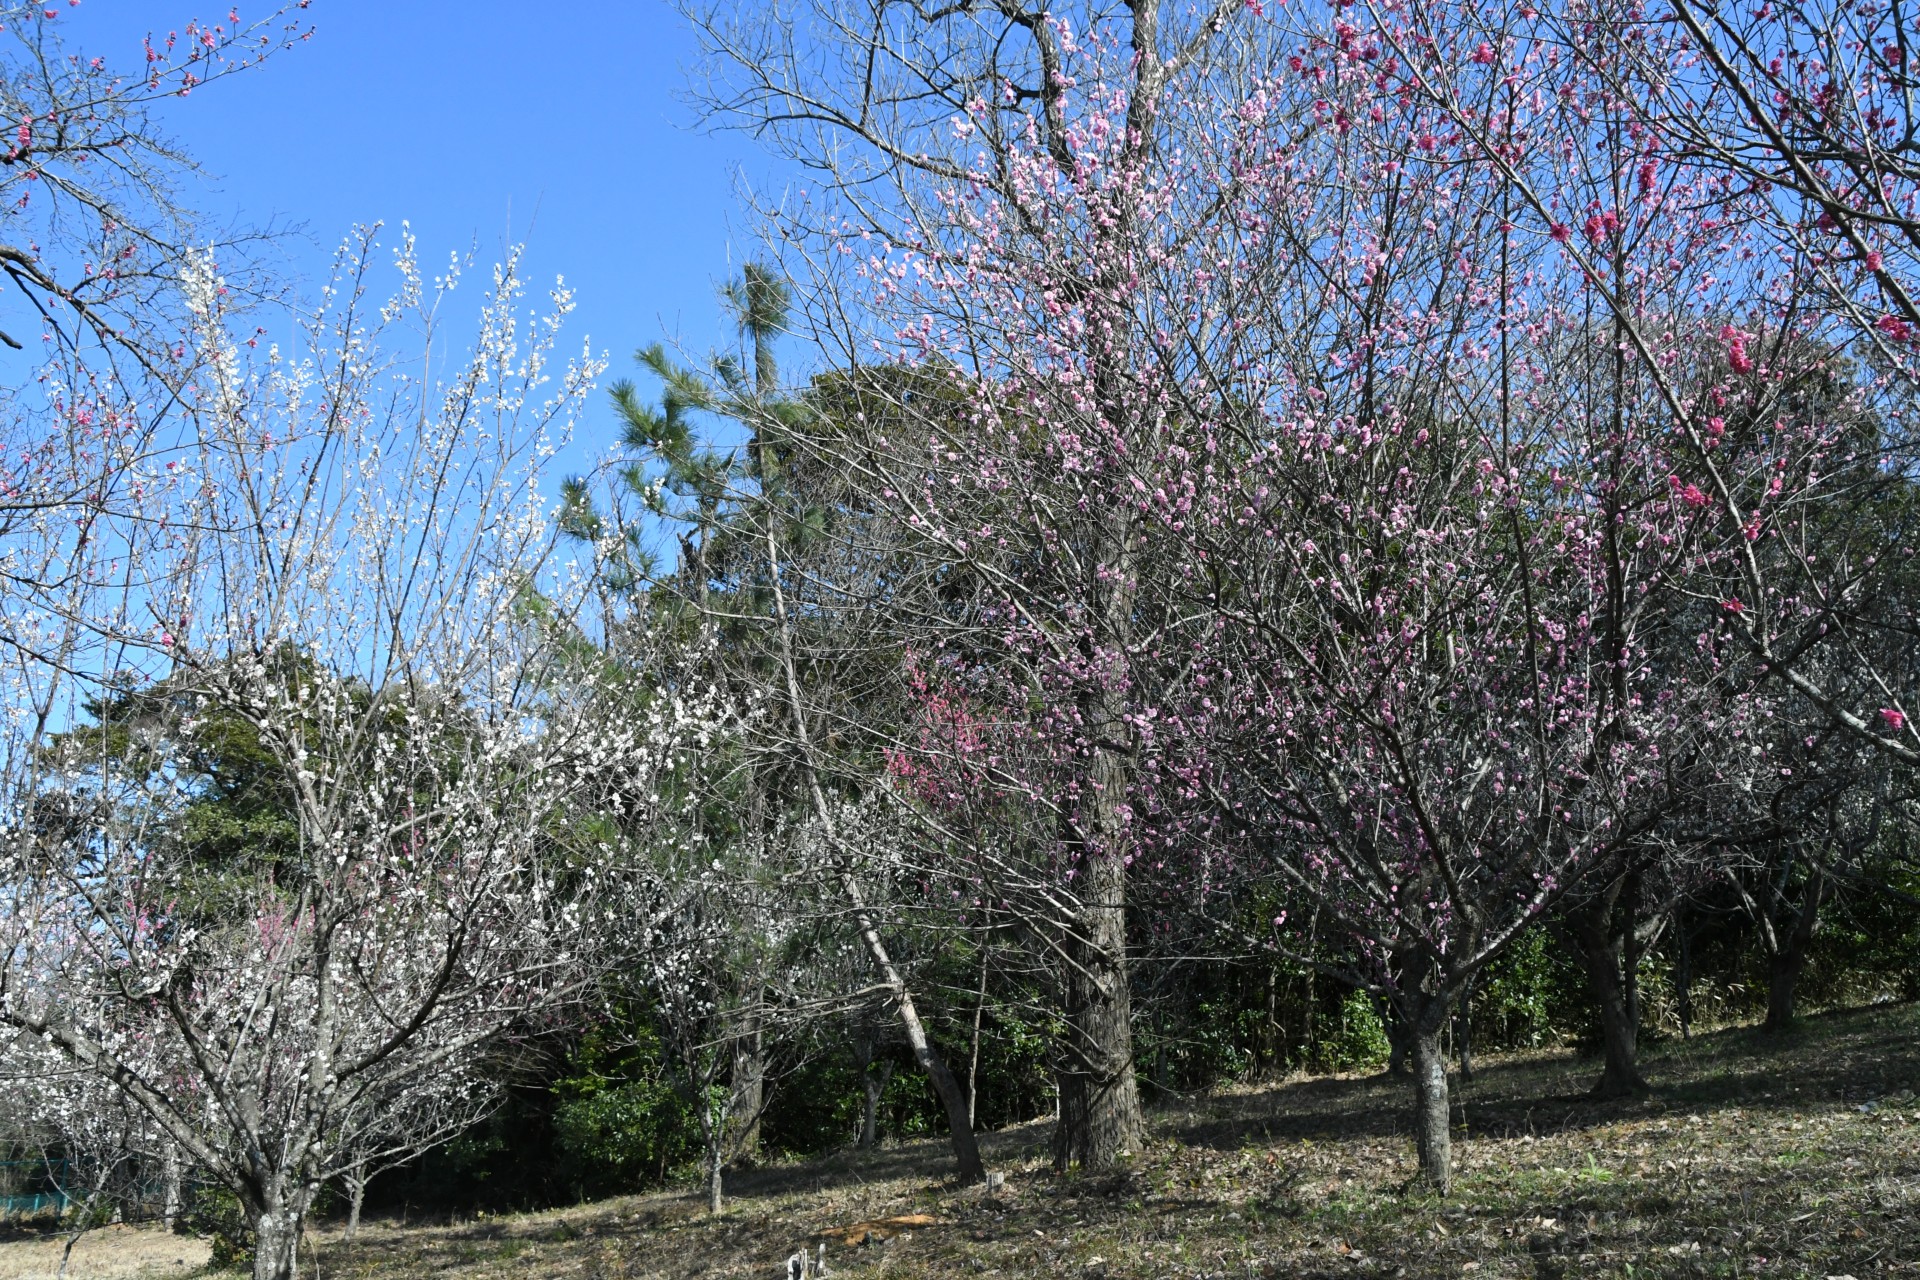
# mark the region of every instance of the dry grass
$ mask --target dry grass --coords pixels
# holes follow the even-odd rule
[[[560,1211],[427,1227],[374,1224],[352,1248],[322,1236],[318,1257],[327,1280],[503,1280],[507,1277],[778,1277],[794,1248],[830,1229],[923,1213],[937,1220],[852,1249],[829,1245],[829,1265],[848,1280],[1071,1276],[1084,1280],[1362,1277],[1867,1276],[1920,1271],[1920,1007],[1902,1006],[1820,1017],[1784,1041],[1739,1029],[1652,1049],[1646,1065],[1655,1093],[1643,1102],[1599,1103],[1582,1095],[1597,1069],[1563,1054],[1490,1061],[1460,1093],[1459,1183],[1450,1199],[1402,1190],[1413,1169],[1404,1086],[1377,1078],[1320,1078],[1225,1093],[1155,1115],[1153,1143],[1124,1175],[1058,1178],[1046,1170],[1044,1124],[991,1136],[989,1165],[1007,1172],[1006,1190],[994,1199],[946,1180],[942,1149],[932,1142],[738,1175],[729,1212],[709,1219],[694,1195],[658,1193]]]
[[[87,1232],[75,1244],[65,1275],[72,1280],[149,1280],[190,1274],[205,1269],[210,1251],[205,1242],[173,1235],[158,1229],[117,1225]],[[52,1280],[59,1275],[66,1238],[57,1235],[0,1240],[0,1280]]]

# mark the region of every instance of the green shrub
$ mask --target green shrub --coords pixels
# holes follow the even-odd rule
[[[1389,1059],[1390,1047],[1385,1028],[1371,999],[1363,991],[1351,990],[1343,996],[1336,1012],[1316,1016],[1315,1069],[1324,1071],[1361,1070],[1381,1067]]]
[[[215,1270],[244,1269],[252,1264],[254,1241],[250,1225],[237,1196],[222,1187],[202,1185],[192,1188],[187,1197],[184,1212],[175,1219],[175,1233],[208,1240],[211,1248],[210,1265]]]
[[[615,1084],[565,1099],[553,1109],[553,1142],[585,1191],[625,1191],[664,1177],[669,1170],[692,1154],[696,1146],[697,1121],[674,1090],[658,1079],[640,1079]]]
[[[1476,1048],[1491,1051],[1554,1046],[1587,1037],[1594,1025],[1595,1007],[1584,973],[1545,927],[1536,923],[1482,972],[1473,989],[1471,1011],[1473,1038]]]

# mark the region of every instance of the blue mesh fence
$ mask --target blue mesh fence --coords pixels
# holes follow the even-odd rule
[[[67,1161],[36,1159],[0,1161],[0,1221],[13,1221],[42,1215],[63,1213],[71,1201],[65,1189],[67,1181]]]

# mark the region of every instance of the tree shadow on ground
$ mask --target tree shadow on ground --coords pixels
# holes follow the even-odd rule
[[[1482,1061],[1469,1084],[1453,1079],[1455,1122],[1477,1138],[1508,1139],[1590,1129],[1636,1118],[1712,1112],[1730,1107],[1784,1111],[1857,1101],[1920,1086],[1920,1056],[1908,1031],[1875,1017],[1885,1007],[1820,1014],[1783,1035],[1743,1026],[1646,1045],[1642,1064],[1652,1089],[1640,1098],[1602,1098],[1567,1086],[1600,1072],[1599,1060],[1563,1051]],[[1260,1089],[1224,1092],[1190,1108],[1171,1109],[1160,1118],[1170,1134],[1186,1145],[1229,1151],[1253,1141],[1331,1141],[1363,1137],[1411,1139],[1412,1081],[1381,1074],[1292,1080]],[[1810,1039],[1821,1046],[1817,1057],[1803,1052]]]

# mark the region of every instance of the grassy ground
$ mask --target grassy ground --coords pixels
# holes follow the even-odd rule
[[[1814,1276],[1920,1274],[1920,1006],[1820,1016],[1786,1039],[1739,1028],[1650,1049],[1645,1067],[1655,1089],[1647,1100],[1599,1104],[1582,1095],[1597,1068],[1562,1054],[1489,1061],[1457,1095],[1457,1190],[1447,1199],[1402,1189],[1413,1171],[1405,1086],[1377,1078],[1319,1078],[1226,1093],[1155,1114],[1151,1147],[1123,1175],[1056,1177],[1047,1170],[1044,1124],[991,1136],[988,1164],[1007,1173],[1006,1189],[994,1198],[946,1180],[942,1149],[932,1142],[737,1175],[729,1212],[710,1219],[696,1196],[659,1193],[545,1213],[435,1226],[373,1224],[351,1248],[321,1235],[320,1275],[367,1280],[492,1280],[507,1277],[777,1277],[794,1248],[851,1223],[917,1214],[936,1220],[857,1247],[829,1243],[828,1264],[847,1280],[1070,1276],[1087,1280],[1365,1277]]]
[[[1401,1189],[1413,1171],[1405,1086],[1381,1079],[1314,1079],[1224,1094],[1155,1115],[1153,1145],[1122,1176],[1056,1177],[1046,1169],[1045,1125],[995,1135],[988,1143],[989,1164],[1008,1173],[999,1197],[947,1182],[938,1145],[920,1144],[861,1158],[848,1156],[736,1177],[730,1212],[710,1219],[694,1197],[659,1194],[547,1214],[428,1229],[374,1231],[353,1249],[321,1247],[325,1275],[380,1280],[530,1276],[626,1277],[777,1276],[793,1249],[833,1227],[915,1213],[939,1220],[859,1248],[829,1244],[828,1263],[843,1277],[1085,1276],[1088,1280],[1159,1277],[1830,1276],[1920,1272],[1920,1008],[1905,1006],[1818,1017],[1784,1040],[1741,1028],[1651,1049],[1645,1068],[1656,1089],[1646,1101],[1598,1104],[1582,1095],[1596,1068],[1563,1054],[1488,1062],[1459,1093],[1458,1187],[1447,1200]]]

